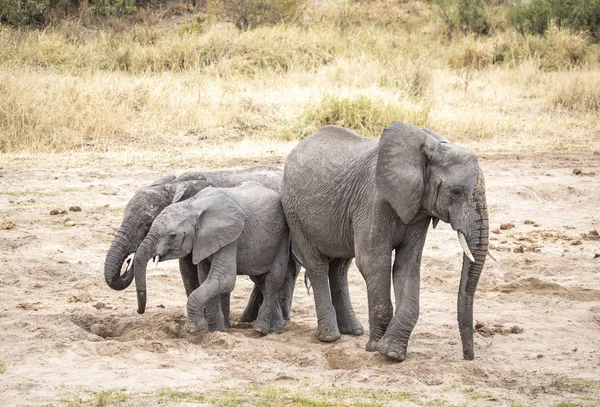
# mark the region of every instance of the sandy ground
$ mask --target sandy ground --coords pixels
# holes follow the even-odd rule
[[[313,300],[298,278],[291,321],[283,331],[260,338],[246,325],[235,322],[247,300],[252,285],[246,277],[239,277],[232,298],[233,328],[226,333],[186,333],[183,328],[186,299],[175,262],[165,262],[149,268],[147,313],[138,316],[134,286],[120,292],[109,289],[103,278],[103,259],[122,217],[123,208],[136,189],[167,173],[180,173],[201,166],[122,165],[105,159],[77,165],[49,160],[26,166],[0,156],[0,405],[232,405],[370,406],[455,405],[536,405],[600,405],[600,239],[600,154],[562,157],[480,157],[487,181],[494,255],[500,263],[487,262],[476,297],[475,319],[486,326],[476,336],[476,360],[463,361],[456,319],[456,302],[461,253],[455,234],[447,224],[430,231],[423,257],[420,319],[412,335],[406,361],[397,364],[364,349],[369,335],[347,336],[332,344],[319,343],[312,337],[316,322]],[[350,274],[352,300],[359,319],[368,327],[365,285],[354,265]],[[281,165],[283,157],[271,157],[267,163]],[[49,215],[53,208],[66,213]],[[80,213],[68,210],[79,205]]]

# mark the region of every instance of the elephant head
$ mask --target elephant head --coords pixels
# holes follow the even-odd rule
[[[116,290],[122,290],[128,287],[132,282],[134,275],[132,260],[128,258],[131,254],[135,253],[148,232],[154,220],[163,209],[172,203],[180,201],[192,196],[204,188],[210,185],[207,181],[197,179],[180,182],[171,175],[160,178],[150,186],[139,189],[126,206],[122,223],[108,251],[105,262],[105,280],[110,287]],[[128,263],[125,272],[120,274],[124,263]]]
[[[469,151],[432,132],[426,131],[410,124],[394,122],[384,130],[380,139],[376,171],[376,183],[378,191],[391,205],[405,224],[409,224],[420,211],[432,216],[434,228],[439,220],[449,223],[456,232],[464,252],[460,285],[458,295],[458,320],[463,349],[464,358],[473,360],[473,308],[474,296],[488,251],[488,236],[489,230],[484,178],[475,155]]]
[[[245,215],[243,211],[234,201],[215,189],[209,188],[193,198],[169,206],[158,215],[152,224],[148,233],[139,246],[134,260],[135,278],[138,302],[138,313],[144,313],[146,304],[146,269],[148,261],[153,258],[159,261],[181,258],[191,253],[193,263],[197,264],[210,256],[226,245],[236,240],[240,235],[245,223]]]

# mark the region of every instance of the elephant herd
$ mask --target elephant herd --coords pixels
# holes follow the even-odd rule
[[[476,287],[488,253],[488,216],[483,175],[475,155],[436,133],[406,123],[394,122],[383,130],[380,138],[366,138],[339,126],[325,126],[303,140],[289,153],[283,169],[264,167],[212,172],[191,172],[163,177],[137,191],[125,208],[123,220],[106,256],[105,277],[107,284],[115,290],[124,290],[135,279],[139,313],[144,313],[146,302],[146,267],[151,258],[157,261],[177,259],[187,296],[187,327],[190,332],[203,329],[223,331],[229,327],[229,297],[238,274],[248,275],[255,285],[240,321],[253,323],[254,330],[264,335],[281,329],[290,318],[295,281],[302,265],[312,286],[318,322],[315,335],[319,341],[330,342],[339,339],[341,334],[362,335],[365,329],[354,313],[350,299],[347,273],[353,258],[366,283],[367,291],[370,335],[366,348],[400,361],[405,359],[408,340],[419,316],[420,262],[428,228],[442,220],[452,226],[464,251],[458,297],[458,323],[465,359],[473,359],[473,306]],[[391,298],[392,286],[395,294],[395,313]]]

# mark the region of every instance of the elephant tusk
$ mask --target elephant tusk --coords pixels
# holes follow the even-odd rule
[[[467,243],[466,238],[462,232],[458,231],[458,238],[465,255],[469,258],[470,261],[474,263],[476,261],[475,260],[469,248]]]
[[[497,259],[492,255],[490,251],[488,251],[487,255],[488,253],[488,255],[494,262],[499,263]]]
[[[135,253],[136,252],[132,253],[127,257],[126,262],[127,263],[126,272],[130,270],[133,265],[135,254]]]
[[[160,257],[161,256],[157,255],[153,258],[153,262],[155,263],[155,267],[159,266],[158,265],[159,260],[160,262]]]

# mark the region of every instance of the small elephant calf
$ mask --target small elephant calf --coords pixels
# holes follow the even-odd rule
[[[135,276],[139,305],[145,308],[146,268],[149,259],[157,257],[161,260],[181,258],[191,254],[193,263],[197,266],[200,286],[189,295],[187,304],[189,329],[195,331],[206,325],[205,314],[216,313],[214,320],[223,321],[219,295],[233,291],[237,274],[249,275],[252,280],[261,286],[264,299],[253,328],[263,334],[280,329],[286,324],[277,300],[278,293],[288,272],[296,272],[290,260],[290,237],[279,194],[255,182],[247,182],[235,188],[206,188],[189,199],[168,206],[155,219],[148,234],[139,247],[134,262]],[[212,326],[212,330],[224,330],[224,326]]]

